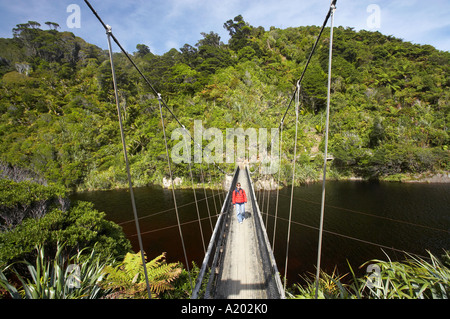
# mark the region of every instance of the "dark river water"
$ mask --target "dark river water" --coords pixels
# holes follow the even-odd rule
[[[354,270],[370,259],[383,259],[400,260],[404,259],[403,251],[428,257],[427,250],[440,257],[444,249],[450,250],[450,184],[423,184],[328,181],[326,185],[325,213],[321,268],[331,273],[336,265],[341,275],[348,272],[348,261]],[[166,251],[168,262],[185,261],[171,191],[158,187],[146,187],[134,189],[144,248],[150,259]],[[316,264],[322,183],[317,183],[294,188],[294,196],[288,261],[288,284],[300,281],[299,275],[314,273]],[[176,198],[188,260],[200,266],[204,257],[203,240],[207,248],[216,219],[209,216],[203,188],[196,190],[201,221],[199,225],[193,190],[176,190]],[[139,250],[129,192],[125,190],[113,190],[78,193],[71,196],[72,200],[92,201],[99,211],[105,212],[108,219],[120,224],[131,242],[135,252]],[[276,191],[256,194],[260,206],[270,213],[263,216],[270,242],[275,239],[274,253],[280,273],[284,274],[291,187],[279,191],[278,218],[275,225]],[[212,217],[220,210],[224,194],[207,190],[209,211]]]

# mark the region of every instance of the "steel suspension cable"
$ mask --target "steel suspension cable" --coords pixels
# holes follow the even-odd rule
[[[192,167],[190,161],[189,162],[189,167],[190,175],[192,183],[192,188],[195,201],[196,208],[198,219],[199,227],[202,240],[202,243],[205,254],[206,252],[206,248],[204,236],[202,228],[200,213],[198,205],[198,202],[195,189],[193,175],[192,171]]]
[[[209,218],[211,230],[211,232],[213,232],[213,228],[211,214],[209,205],[208,198],[205,185],[204,171],[203,170],[202,163],[199,163],[201,178],[202,186],[205,198],[206,205],[207,211]],[[203,155],[202,146],[199,144],[194,140],[194,158],[195,156],[196,148],[197,146],[199,153]]]
[[[138,218],[139,220],[148,218],[153,217],[157,215],[169,212],[174,210],[174,206],[173,208],[167,209],[149,214],[145,216],[142,216]],[[178,205],[178,208],[186,207],[190,205],[192,205],[196,203],[195,201],[193,201],[182,205]],[[116,223],[119,225],[123,225],[129,223],[134,222],[134,219],[130,220]],[[203,199],[198,199],[197,202],[198,202],[206,200],[205,198],[201,198]],[[207,197],[209,198],[213,197],[211,196],[213,195],[209,196]]]
[[[262,183],[262,172],[261,174],[262,167],[261,163],[259,163],[258,172],[259,189],[258,190],[258,198],[257,202],[260,203],[261,203]]]
[[[109,52],[112,75],[115,97],[116,104],[120,129],[122,143],[127,176],[130,194],[132,206],[136,229],[140,235],[140,229],[134,195],[127,153],[126,144],[123,126],[119,100],[118,93],[117,84],[114,65],[113,58],[111,42],[110,38],[111,36],[111,28],[107,28],[107,35]],[[144,272],[145,279],[147,292],[149,299],[151,299],[151,294],[148,276],[145,257],[142,240],[142,238],[139,234],[138,240]]]
[[[265,201],[266,185],[267,177],[265,173],[264,176],[262,183],[263,183],[262,188],[263,188],[262,195],[262,196],[261,213],[264,214],[265,206],[264,208]],[[267,228],[267,224],[266,222],[266,226]],[[266,221],[267,223],[267,220]]]
[[[269,218],[270,202],[270,195],[272,188],[272,183],[270,179],[269,180],[269,189],[267,191],[267,209],[266,224],[266,229],[267,227],[267,223],[269,222]]]
[[[192,186],[193,193],[195,202],[196,210],[198,218],[199,227],[202,240],[202,243],[205,254],[206,252],[206,248],[203,231],[202,229],[200,213],[198,205],[198,201],[195,188],[193,175],[192,171],[191,158],[189,158],[188,164],[189,170]],[[183,126],[184,131],[188,134],[189,134],[189,131],[184,127]],[[204,199],[207,201],[207,198]]]
[[[417,254],[409,252],[390,246],[380,244],[366,240],[350,236],[336,232],[327,230],[323,230],[324,233],[332,234],[333,235],[344,238],[363,243],[375,246],[386,249],[389,249],[393,251],[415,255],[420,257],[427,258],[428,257]],[[296,221],[291,221],[291,223],[297,225],[316,230],[320,230],[317,226],[313,226],[303,223]],[[281,217],[277,217],[277,219],[288,222],[288,219]],[[274,218],[276,216],[270,215]]]
[[[293,194],[295,181],[296,159],[297,146],[298,130],[299,105],[300,88],[300,84],[301,83],[297,82],[297,90],[295,106],[296,119],[295,124],[295,130],[294,151],[293,164],[291,192],[290,204],[289,217],[288,230],[286,248],[286,252],[284,282],[284,291],[286,291],[287,277],[288,262],[289,250],[290,235],[291,227],[292,214],[293,202]]]
[[[155,229],[149,230],[144,232],[143,231],[141,235],[144,235],[160,231],[170,229],[179,227],[178,226],[178,224],[173,224],[175,225],[166,226]],[[181,223],[180,225],[182,226],[197,223],[195,222],[199,222],[195,219],[193,220]],[[201,221],[205,220],[209,217],[204,217],[200,219],[202,220]],[[133,237],[138,235],[136,234],[132,234],[134,235],[130,235],[130,237]],[[220,215],[217,215],[213,217],[217,217]]]
[[[363,215],[379,219],[387,220],[388,221],[400,223],[411,226],[424,228],[427,229],[441,232],[450,233],[450,231],[444,229],[433,227],[423,225],[402,220],[395,219],[382,216],[378,216],[373,214],[355,210],[350,209],[333,205],[325,204],[325,207],[327,207],[339,210],[345,211],[350,213]],[[294,199],[296,200],[305,202],[318,205],[321,205],[321,202],[318,202],[301,198],[295,197]],[[288,199],[289,195],[280,194],[280,196],[287,197]]]
[[[219,176],[218,193],[219,207],[222,207],[223,203],[225,200],[225,198],[222,199],[223,191],[223,180],[220,179],[220,174],[218,174],[216,168],[215,170],[215,174]]]
[[[325,139],[324,164],[323,167],[322,193],[321,210],[320,218],[319,235],[317,254],[316,276],[315,283],[315,298],[318,298],[319,281],[321,261],[322,245],[323,233],[324,211],[325,197],[326,189],[325,191],[328,148],[329,122],[330,105],[331,93],[331,77],[332,59],[333,37],[333,27],[334,19],[335,5],[333,2],[330,7],[331,17],[330,37],[329,52],[328,75],[327,102],[326,118]]]
[[[110,34],[111,37],[121,50],[125,56],[133,66],[145,82],[150,88],[153,92],[155,96],[158,96],[158,92],[148,79],[139,68],[117,39],[111,31]],[[108,25],[106,25],[98,14],[89,2],[88,0],[84,0],[93,13],[105,29],[107,31],[111,29]],[[162,99],[160,101],[162,104],[169,112],[179,125],[181,127],[185,129],[185,127],[178,118]],[[190,138],[195,143],[193,136],[187,131]],[[226,173],[218,167],[219,170],[224,174]],[[216,166],[218,164],[214,163]]]
[[[164,137],[165,146],[168,165],[172,189],[172,193],[175,209],[178,227],[179,232],[180,236],[187,269],[188,274],[191,287],[191,290],[193,290],[192,280],[190,272],[189,262],[187,256],[184,240],[179,217],[176,199],[175,193],[175,189],[172,171],[171,167],[168,147],[166,134],[165,129],[163,113],[162,114],[161,96],[162,95],[158,94],[159,109],[160,111],[162,126]]]
[[[294,180],[295,172],[296,149],[297,145],[298,107],[298,103],[297,102],[299,99],[301,83],[304,77],[312,57],[314,53],[320,38],[331,15],[335,8],[336,0],[332,0],[330,7],[325,18],[318,36],[313,46],[306,63],[300,78],[297,82],[297,85],[291,97],[290,101],[282,118],[280,124],[280,128],[284,121],[287,114],[295,97],[296,100],[296,121],[295,125],[296,127],[294,149],[294,169],[292,177],[291,201],[289,217],[289,220],[291,220],[292,209],[293,191]],[[289,245],[290,229],[290,222],[288,228],[288,235],[286,251],[286,259],[285,274],[284,289],[286,289],[287,272],[288,256]]]
[[[208,198],[205,185],[204,173],[203,172],[202,164],[200,162],[201,175],[202,183],[204,194],[206,201],[206,205],[209,218],[211,228],[211,232],[213,232],[213,228],[211,216],[211,211],[209,205]]]
[[[283,134],[283,121],[279,127],[280,137],[279,153],[278,170],[277,188],[276,201],[275,216],[274,225],[273,236],[272,249],[274,253],[275,245],[276,232],[277,222],[278,213],[279,199],[280,182],[281,176],[281,161],[282,155],[281,157],[282,152]]]
[[[273,160],[273,153],[274,151],[272,147],[273,146],[275,145],[275,139],[279,140],[279,132],[278,130],[276,136],[271,136],[270,161],[270,175],[271,177],[269,185],[270,185],[269,189],[269,193],[267,201],[267,211],[266,224],[266,228],[267,228],[270,206],[270,200],[272,188],[272,186],[277,188],[278,191],[279,185],[279,181],[275,182],[273,166],[274,165]],[[278,165],[278,174],[280,171],[279,166],[279,162]],[[274,224],[274,234],[275,232],[275,226]],[[278,160],[280,159],[278,154]],[[273,246],[272,248],[272,253],[273,251]],[[279,152],[279,147],[278,150]]]
[[[209,179],[209,182],[212,194],[213,194],[213,200],[214,206],[216,213],[217,216],[218,212],[215,198],[214,193],[214,189],[212,185],[212,179],[211,170],[208,162]]]
[[[329,10],[325,18],[318,36],[313,46],[306,63],[300,78],[297,82],[301,84],[314,52],[318,44],[319,40],[321,36],[330,17],[332,11],[331,7],[335,6],[337,0],[332,0],[332,2]],[[296,87],[291,97],[290,101],[286,110],[282,118],[281,123],[283,123],[288,111],[297,92],[298,87]]]

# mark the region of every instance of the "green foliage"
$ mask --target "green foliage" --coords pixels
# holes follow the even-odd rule
[[[98,298],[104,291],[97,286],[97,281],[101,280],[104,263],[112,258],[122,258],[127,252],[131,251],[131,245],[118,225],[105,219],[105,214],[94,209],[92,203],[84,202],[77,202],[70,207],[70,203],[65,197],[67,190],[60,186],[46,186],[28,181],[16,182],[1,179],[0,184],[0,215],[5,221],[5,226],[0,233],[0,267],[8,265],[0,274],[0,282],[13,298],[39,299],[46,298]],[[67,280],[74,277],[70,270],[63,270],[71,263],[75,263],[79,272],[77,280],[83,284],[74,290],[67,286]],[[13,283],[9,282],[5,274],[9,271],[22,283],[22,292],[18,291]],[[55,253],[55,258],[51,264],[44,255]],[[18,177],[24,178],[23,173],[16,169]],[[85,256],[85,251],[92,249],[91,253]],[[27,261],[37,259],[34,265]]]
[[[429,252],[430,258],[427,260],[412,256],[407,260],[400,262],[392,262],[388,256],[388,261],[374,260],[367,262],[360,267],[365,268],[369,265],[375,265],[379,267],[379,274],[372,273],[362,277],[357,277],[350,265],[350,270],[352,275],[352,279],[344,279],[348,274],[342,276],[334,272],[330,275],[321,271],[319,282],[318,298],[323,299],[448,299],[450,291],[450,284],[449,253],[446,251],[441,260]],[[302,299],[315,297],[316,285],[315,281],[312,276],[305,278],[305,284],[295,284],[288,294],[289,298],[297,298]]]
[[[192,266],[190,267],[190,271],[184,268],[178,278],[173,281],[172,285],[174,289],[167,290],[162,293],[159,297],[162,299],[190,299],[192,294],[192,290],[195,285],[200,269],[195,262],[192,262]],[[205,283],[200,290],[199,295],[203,295],[206,288],[207,277],[208,279],[210,275],[204,275],[204,281]]]
[[[58,209],[54,209],[48,212],[38,220],[31,218],[26,219],[20,224],[12,230],[0,233],[0,264],[5,264],[28,258],[33,255],[33,250],[36,245],[40,245],[50,252],[55,251],[58,242],[66,242],[65,250],[71,252],[88,247],[97,246],[99,253],[105,257],[112,256],[116,258],[124,255],[131,250],[131,245],[125,236],[120,226],[104,219],[105,214],[101,213],[94,209],[92,203],[84,202],[78,202],[65,212]]]
[[[32,182],[24,181],[19,183],[5,179],[0,179],[0,206],[11,207],[20,204],[28,205],[34,202],[42,200],[47,200],[56,197],[63,197],[67,194],[67,190],[60,186],[55,185],[49,186],[45,186]]]
[[[350,297],[348,290],[342,282],[347,275],[339,275],[335,267],[331,275],[321,270],[319,277],[317,299],[346,299]],[[288,290],[287,296],[290,298],[301,299],[314,299],[316,296],[316,284],[315,279],[312,274],[309,276],[304,277],[305,284],[295,284],[292,288]]]
[[[107,263],[101,260],[96,253],[95,247],[88,256],[84,256],[84,250],[80,251],[75,255],[68,258],[64,256],[63,252],[64,244],[58,244],[57,250],[55,256],[52,260],[48,260],[43,247],[39,246],[36,247],[36,260],[34,264],[27,261],[22,262],[26,267],[28,271],[27,276],[23,276],[15,268],[13,264],[0,271],[0,286],[7,290],[10,295],[13,299],[96,299],[105,296],[109,291],[101,288],[100,285],[104,275],[103,270]],[[18,287],[7,279],[5,273],[10,273],[15,275],[18,279],[20,283]]]
[[[141,252],[134,254],[128,253],[120,264],[114,267],[108,265],[105,269],[106,278],[102,285],[107,289],[111,289],[111,293],[108,298],[117,299],[124,299],[133,298],[135,299],[148,298],[147,288],[142,261]],[[161,294],[174,289],[172,282],[178,278],[182,271],[182,266],[178,263],[166,264],[166,254],[164,253],[152,260],[146,263],[148,277],[150,289],[152,294],[152,298],[156,298]]]
[[[106,189],[127,186],[107,53],[68,32],[58,32],[54,22],[47,24],[51,30],[41,30],[38,22],[30,21],[13,28],[13,39],[0,39],[0,161],[31,170],[46,180],[74,189]],[[417,45],[375,32],[339,27],[335,29],[333,53],[330,134],[330,152],[335,158],[330,168],[338,176],[356,175],[368,178],[383,178],[393,175],[446,171],[449,164],[449,89],[450,53],[439,51],[428,45]],[[204,128],[253,127],[278,127],[297,81],[301,74],[319,30],[316,26],[283,29],[254,27],[239,15],[223,24],[231,38],[226,45],[214,31],[200,33],[204,37],[194,45],[185,44],[180,50],[172,49],[161,56],[153,54],[147,46],[138,43],[133,59],[184,125],[191,130],[194,120],[202,120]],[[152,183],[160,184],[168,172],[163,160],[164,150],[157,101],[122,53],[115,53],[114,58],[133,181],[140,186]],[[322,151],[328,63],[328,28],[317,48],[303,82],[301,93],[302,112],[300,118],[303,134],[299,139],[299,148],[313,157]],[[292,108],[285,121],[283,161],[290,162],[293,148],[293,112]],[[321,164],[313,160],[304,175],[313,176],[312,171],[320,171]],[[178,127],[167,113],[168,135]],[[188,176],[188,171],[180,169],[176,174]],[[282,174],[287,175],[288,164]]]
[[[5,179],[0,179],[0,231],[5,232],[12,230],[24,220],[28,218],[38,219],[45,215],[48,211],[55,209],[59,209],[63,211],[67,211],[69,203],[65,198],[67,192],[65,188],[56,185],[44,186],[37,183],[28,181],[16,182]]]
[[[439,259],[429,253],[430,257],[430,262],[421,258],[412,256],[403,263],[398,262],[374,260],[369,263],[375,263],[381,268],[380,278],[372,286],[366,283],[362,292],[367,294],[369,298],[384,299],[448,299],[450,291],[450,269]],[[448,259],[450,253],[446,252],[445,257]]]

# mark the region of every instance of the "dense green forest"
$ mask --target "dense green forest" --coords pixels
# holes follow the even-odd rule
[[[47,22],[48,30],[33,20],[14,27],[12,38],[0,39],[0,160],[2,167],[29,172],[34,179],[64,186],[71,189],[104,189],[127,186],[108,53],[69,32],[58,32],[56,23]],[[437,50],[429,45],[418,45],[376,32],[361,31],[340,27],[335,29],[332,76],[332,90],[329,152],[335,157],[329,168],[331,178],[359,177],[385,179],[448,171],[450,53]],[[201,120],[204,128],[277,128],[284,113],[320,28],[315,26],[281,29],[250,26],[240,15],[224,23],[231,39],[225,44],[215,32],[203,33],[197,42],[156,56],[147,45],[138,44],[132,58],[158,91],[180,121],[193,131],[193,120]],[[160,182],[168,172],[158,106],[158,101],[122,53],[115,53],[114,57],[133,182],[136,187]],[[322,36],[302,84],[297,176],[299,182],[318,179],[323,162],[323,143],[325,115],[329,33],[327,28]],[[294,130],[294,112],[292,107],[286,121],[283,138],[282,180],[290,180]],[[168,135],[179,126],[167,112],[166,125]],[[188,176],[186,166],[174,165],[175,176]],[[171,147],[178,141],[169,141]]]
[[[139,254],[132,254],[131,245],[118,225],[109,221],[88,202],[70,202],[67,198],[71,190],[104,189],[127,186],[108,52],[89,43],[69,32],[58,32],[58,23],[46,22],[47,30],[34,20],[17,25],[12,31],[12,38],[0,40],[0,298],[146,298],[145,288]],[[329,167],[330,178],[360,177],[370,179],[416,178],[421,174],[432,174],[449,171],[448,127],[449,113],[450,53],[439,51],[428,45],[417,45],[375,32],[359,31],[341,27],[335,29],[329,151],[334,158]],[[277,128],[319,32],[316,26],[283,29],[254,27],[238,16],[223,23],[231,37],[225,45],[216,32],[202,33],[198,43],[171,50],[161,56],[153,54],[147,45],[137,44],[132,58],[158,91],[177,118],[192,132],[195,120],[202,120],[203,128]],[[115,53],[114,58],[131,170],[134,186],[160,184],[169,173],[157,99],[122,53]],[[321,39],[302,84],[296,173],[297,183],[319,179],[323,163],[324,132],[329,34],[328,28]],[[448,252],[444,267],[432,257],[433,265],[417,260],[393,266],[403,269],[401,280],[391,273],[392,263],[383,268],[383,280],[394,287],[380,291],[364,291],[366,279],[354,278],[354,284],[345,287],[336,279],[322,273],[321,298],[389,298],[392,291],[399,294],[393,298],[442,298],[448,296]],[[164,253],[147,263],[153,297],[166,298],[189,298],[188,275],[180,263],[166,264]],[[291,180],[294,138],[294,113],[292,107],[284,124],[281,173],[282,182]],[[70,262],[80,266],[81,289],[67,289],[72,275],[65,268]],[[312,295],[312,285],[305,287],[297,286],[291,297],[305,298]],[[165,126],[169,135],[180,125],[166,112]],[[185,164],[172,165],[176,177],[188,176],[189,172]],[[198,179],[200,168],[210,168],[205,163],[192,165]],[[234,165],[218,164],[228,172]],[[194,266],[191,275],[195,276],[199,269]],[[178,142],[169,140],[169,148]]]

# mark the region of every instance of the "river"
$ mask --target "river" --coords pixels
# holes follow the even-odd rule
[[[355,271],[365,262],[375,258],[387,260],[386,253],[391,260],[404,260],[403,251],[428,257],[427,250],[440,257],[444,249],[450,250],[450,184],[441,184],[347,181],[327,181],[326,188],[324,229],[321,268],[330,274],[336,266],[341,274],[348,272],[348,262]],[[168,262],[185,261],[171,191],[160,187],[153,186],[134,189],[144,248],[150,259],[167,251]],[[294,188],[292,218],[288,260],[288,280],[290,284],[301,280],[299,276],[315,272],[318,238],[318,228],[321,205],[322,183],[315,183]],[[194,194],[192,190],[176,190],[176,198],[188,260],[201,265],[204,255],[203,240],[207,248],[216,217],[209,217],[203,188],[196,190],[201,221],[201,232],[197,216]],[[106,217],[122,226],[135,251],[139,251],[129,192],[125,190],[80,192],[71,196],[71,200],[92,201],[98,210],[106,213]],[[259,204],[266,211],[269,203],[269,215],[263,215],[271,244],[275,238],[274,253],[280,273],[284,275],[291,187],[279,191],[278,218],[275,226],[276,192],[257,193]],[[215,216],[225,195],[208,189],[207,194],[210,215]],[[276,237],[272,236],[276,226]]]

